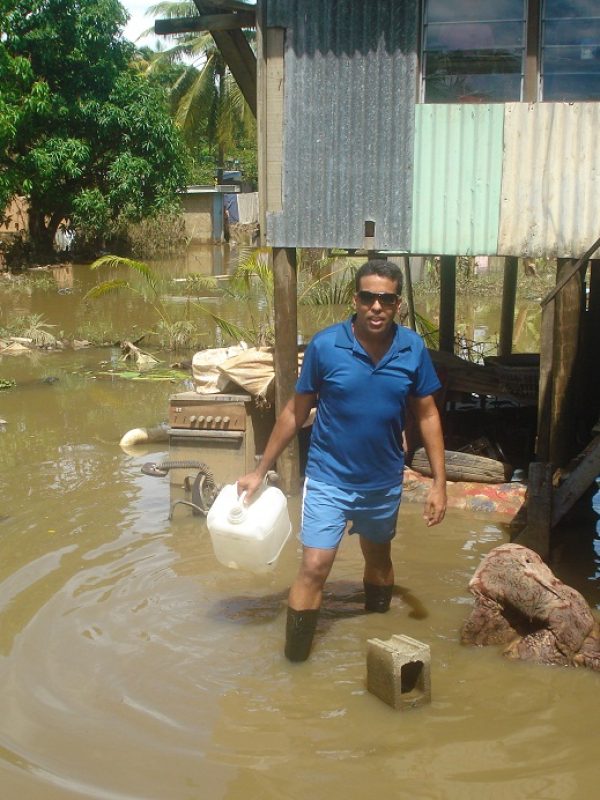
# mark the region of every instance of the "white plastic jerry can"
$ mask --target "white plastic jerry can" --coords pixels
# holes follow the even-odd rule
[[[223,487],[207,514],[207,524],[216,558],[223,565],[236,569],[246,569],[257,573],[269,571],[273,569],[291,533],[291,524],[288,512],[286,496],[277,488],[270,486],[258,491],[247,505],[244,501],[244,493],[238,498],[237,484],[231,484]]]

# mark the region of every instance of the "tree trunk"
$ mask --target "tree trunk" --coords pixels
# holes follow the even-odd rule
[[[36,207],[33,201],[30,201],[29,212],[28,210],[29,234],[33,249],[33,253],[36,258],[48,259],[53,256],[54,252],[53,247],[53,241],[55,232],[62,214],[53,227],[53,221],[56,217],[56,213],[52,215],[48,225],[46,222],[46,215]]]

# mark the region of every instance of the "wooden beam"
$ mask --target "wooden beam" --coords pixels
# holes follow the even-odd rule
[[[552,511],[552,469],[550,464],[546,462],[532,462],[529,467],[526,508],[527,512],[527,526],[515,538],[516,542],[533,550],[539,554],[542,559],[547,560],[549,555]]]
[[[513,256],[504,258],[504,273],[499,342],[499,356],[509,356],[512,352],[514,322],[514,318],[518,271],[518,258]]]
[[[241,30],[221,31],[214,30],[210,32],[229,69],[240,89],[252,113],[256,118],[257,112],[257,71],[256,58],[246,38]]]
[[[220,7],[225,11],[250,11],[254,13],[257,7],[249,4],[251,3],[243,3],[242,0],[209,0],[209,2],[202,4],[205,9],[208,6],[219,9]]]
[[[560,277],[555,287],[542,299],[541,303],[542,307],[552,300],[558,293],[585,264],[600,246],[600,238],[598,238],[590,248],[567,270]]]
[[[254,27],[256,23],[254,14],[249,12],[239,12],[241,13],[219,14],[161,19],[156,20],[154,26],[155,35],[171,35],[183,33],[219,30],[229,30]]]
[[[584,301],[583,276],[580,270],[573,272],[573,261],[569,259],[558,259],[558,283],[566,274],[570,275],[569,282],[562,282],[562,289],[555,297],[555,310],[553,348],[553,379],[550,430],[550,462],[556,467],[565,466],[576,452],[576,432],[581,394],[580,380],[581,354],[580,343]]]
[[[258,145],[259,212],[260,241],[263,247],[267,242],[267,229],[266,222],[267,214],[281,211],[283,204],[282,191],[283,141],[284,67],[285,30],[281,28],[266,28],[264,22],[264,2],[259,6],[257,21],[258,87],[259,85],[257,123]]]
[[[539,83],[538,75],[539,71],[538,66],[540,58],[539,54],[540,44],[540,8],[541,0],[528,0],[527,7],[527,23],[525,68],[523,92],[523,102],[527,102],[532,103],[538,101]]]
[[[575,461],[569,472],[568,476],[555,492],[552,513],[552,526],[556,525],[567,512],[592,484],[600,473],[600,436],[596,436]]]
[[[274,354],[275,378],[275,397],[276,415],[280,414],[282,409],[294,393],[298,374],[297,317],[297,291],[296,250],[289,248],[274,248],[273,252],[275,349]],[[281,479],[283,490],[288,494],[297,494],[300,489],[299,452],[297,439],[294,439],[279,458],[277,464],[277,471]]]
[[[455,335],[456,280],[456,258],[452,256],[440,256],[440,302],[439,325],[439,349],[443,352],[454,353]]]
[[[205,2],[193,0],[200,13],[213,13],[214,10],[239,11],[246,11],[255,12],[256,7],[240,0],[209,0]]]
[[[412,279],[409,256],[403,256],[404,278],[405,284],[404,295],[407,301],[408,311],[408,319],[410,328],[414,331],[416,331],[416,322]]]
[[[596,423],[600,414],[600,383],[597,372],[598,356],[598,344],[600,340],[600,260],[590,260],[588,307],[586,314],[585,337],[585,356],[586,364],[585,368],[586,382],[585,392],[587,406],[585,416],[585,421],[590,427]]]
[[[256,58],[247,39],[240,29],[232,30],[211,30],[211,34],[226,64],[239,87],[254,116],[257,114],[257,77]],[[231,7],[229,4],[225,6],[224,0],[220,0],[216,3],[199,0],[193,0],[200,16],[207,15],[214,11],[216,7]],[[241,7],[247,11],[247,5]]]
[[[545,462],[550,459],[550,435],[553,380],[553,350],[554,332],[555,300],[542,307],[542,316],[540,336],[540,374],[538,396],[538,412],[536,445],[535,449],[537,460]]]

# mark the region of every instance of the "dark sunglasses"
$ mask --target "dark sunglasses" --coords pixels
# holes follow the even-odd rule
[[[363,290],[357,291],[357,296],[362,305],[372,306],[375,302],[377,300],[382,307],[391,307],[397,304],[399,297],[397,293],[379,292],[374,292]]]

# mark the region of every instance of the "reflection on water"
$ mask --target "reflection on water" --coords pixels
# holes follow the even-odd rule
[[[0,749],[1,800],[117,800],[276,799],[360,800],[369,796],[412,798],[578,798],[594,794],[597,784],[596,722],[600,709],[599,675],[583,670],[543,667],[504,661],[495,649],[460,648],[457,635],[472,602],[466,584],[484,554],[508,538],[504,528],[492,521],[453,510],[440,528],[425,529],[418,506],[403,506],[393,550],[397,584],[390,614],[362,614],[360,549],[356,540],[345,539],[328,584],[313,653],[307,664],[289,665],[282,656],[286,590],[298,566],[298,542],[289,542],[274,573],[259,577],[225,568],[215,560],[204,521],[182,510],[169,522],[169,482],[141,474],[141,464],[167,457],[157,444],[125,453],[116,444],[127,429],[163,420],[174,385],[96,380],[99,362],[112,358],[111,350],[85,350],[0,361],[0,376],[15,378],[18,387],[0,394],[0,416],[8,422],[0,435]],[[411,712],[394,712],[365,691],[367,638],[403,633],[431,645],[433,704]],[[572,540],[556,550],[552,567],[559,577],[579,589],[594,607],[600,605],[600,547],[584,538],[576,548]],[[300,513],[295,497],[289,505],[296,530]]]

